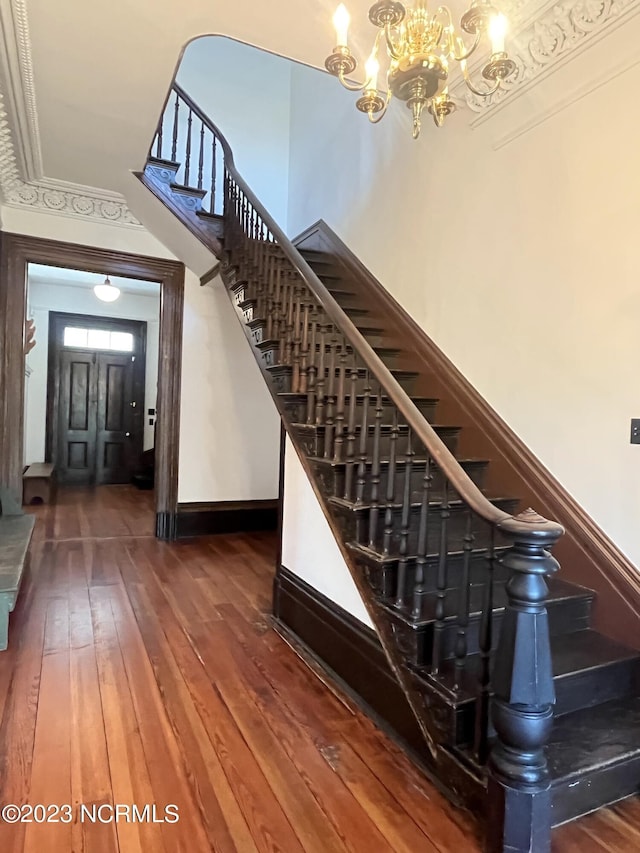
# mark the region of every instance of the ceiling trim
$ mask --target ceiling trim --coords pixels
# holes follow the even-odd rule
[[[71,183],[44,176],[40,139],[26,0],[0,0],[0,197],[3,204],[12,207],[27,208],[47,213],[94,220],[116,225],[142,227],[140,222],[131,213],[123,196],[110,191]]]
[[[481,98],[468,91],[463,81],[459,81],[452,90],[453,94],[464,100],[477,115],[470,123],[472,127],[480,126],[508,105],[602,38],[640,12],[640,2],[636,0],[544,0],[536,4],[526,0],[516,0],[507,11],[512,22],[509,52],[517,67],[515,74],[493,95],[487,98]]]

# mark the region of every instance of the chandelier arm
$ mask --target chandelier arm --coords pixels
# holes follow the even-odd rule
[[[453,57],[457,62],[462,62],[468,59],[476,50],[480,42],[482,36],[482,32],[476,32],[472,46],[460,55],[457,54],[454,47]],[[464,43],[461,37],[457,38],[458,45],[464,47]]]
[[[341,70],[337,76],[339,81],[343,87],[349,91],[356,92],[364,90],[368,81],[365,80],[365,82],[361,84],[352,84],[348,82],[344,76],[344,74]]]
[[[389,24],[386,24],[384,30],[385,39],[388,53],[393,60],[397,61],[401,58],[401,54],[397,50],[392,37],[392,29]]]
[[[379,123],[386,113],[388,107],[391,99],[391,91],[392,90],[388,89],[387,94],[385,101],[384,106],[380,112],[374,118],[371,113],[368,114],[369,120],[371,123],[375,124]]]
[[[466,65],[463,60],[461,64],[464,81],[468,88],[476,95],[483,98],[488,97],[496,92],[500,85],[500,80],[496,79],[494,86],[490,87],[485,91],[482,91],[474,87]]]

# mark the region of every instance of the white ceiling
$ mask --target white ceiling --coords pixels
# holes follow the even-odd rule
[[[28,283],[38,283],[52,285],[70,286],[91,289],[97,284],[103,283],[106,274],[99,274],[39,264],[28,264]],[[122,292],[159,298],[160,292],[160,283],[145,281],[115,276],[109,276],[111,283],[120,288]]]
[[[131,170],[142,169],[162,108],[163,102],[184,47],[192,38],[208,34],[224,34],[321,67],[333,43],[331,17],[336,4],[333,0],[272,0],[268,3],[245,0],[228,3],[201,0],[179,3],[174,0],[126,0],[106,5],[65,0],[28,0],[27,8],[44,175],[69,182],[126,193]],[[369,0],[357,0],[349,5],[366,10]]]

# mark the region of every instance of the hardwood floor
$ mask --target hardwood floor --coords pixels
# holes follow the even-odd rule
[[[171,544],[155,541],[151,494],[124,487],[102,487],[95,490],[61,489],[56,506],[39,507],[30,569],[10,624],[10,649],[0,655],[0,804],[72,804],[72,823],[0,823],[0,850],[57,853],[248,851],[333,853],[339,851],[478,853],[481,848],[473,818],[454,809],[385,735],[345,698],[327,688],[272,628],[268,619],[276,541],[268,534],[222,536]],[[629,802],[558,830],[553,851],[630,851],[640,849],[640,804]],[[116,804],[156,805],[158,820],[170,804],[177,806],[179,822],[109,821],[109,806]],[[105,804],[104,823],[80,820],[80,802],[91,809]]]

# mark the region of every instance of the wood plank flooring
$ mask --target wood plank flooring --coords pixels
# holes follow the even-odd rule
[[[276,543],[272,535],[258,534],[212,537],[169,545],[154,540],[151,495],[128,487],[103,487],[94,490],[62,489],[56,505],[33,509],[38,518],[32,550],[32,564],[10,624],[10,649],[0,655],[0,804],[72,804],[72,822],[0,824],[1,853],[146,853],[260,851],[275,853],[404,852],[479,853],[481,847],[473,817],[454,809],[387,737],[344,697],[328,689],[271,627],[269,613]],[[554,835],[554,851],[640,851],[640,804],[629,801],[561,829]],[[178,822],[109,821],[111,806],[156,805],[156,820],[165,816],[165,806],[177,806]],[[103,806],[104,823],[79,819],[81,802],[91,810]]]

